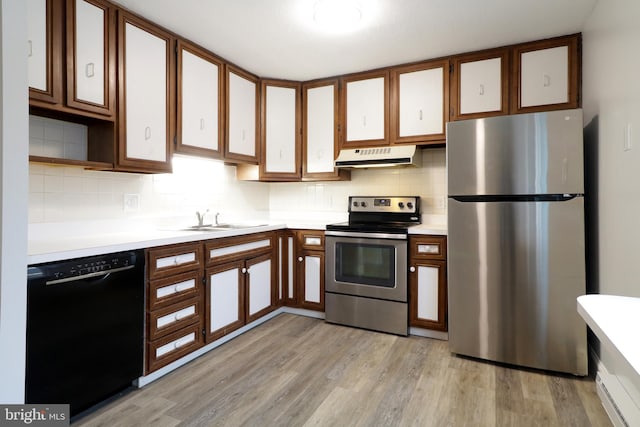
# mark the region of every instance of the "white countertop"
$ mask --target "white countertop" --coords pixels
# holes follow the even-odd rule
[[[640,377],[640,334],[637,329],[640,324],[640,298],[597,294],[581,296],[577,298],[577,309],[579,313],[599,339],[618,351]]]
[[[293,229],[310,229],[325,230],[325,222],[311,220],[303,221],[298,220],[270,222],[266,221],[253,223],[265,225],[219,231],[184,231],[177,227],[162,227],[142,221],[103,221],[94,221],[59,223],[35,223],[29,225],[28,256],[28,264],[30,265],[130,250],[242,235],[288,228]],[[409,234],[420,234],[447,235],[446,227],[442,225],[423,224],[410,228]]]

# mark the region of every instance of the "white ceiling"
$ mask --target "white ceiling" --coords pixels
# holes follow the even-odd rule
[[[316,0],[114,0],[119,4],[184,37],[201,45],[227,60],[260,76],[304,81],[477,50],[579,32],[597,0],[358,0],[364,10],[361,28],[349,34],[328,34],[313,26],[312,14]]]

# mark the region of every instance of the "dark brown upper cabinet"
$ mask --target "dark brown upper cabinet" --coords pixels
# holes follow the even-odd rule
[[[124,11],[118,11],[118,53],[119,67],[118,144],[116,169],[128,171],[149,172],[171,172],[171,146],[175,133],[175,41],[172,35],[148,22]]]
[[[339,114],[339,79],[330,79],[309,82],[302,85],[302,179],[307,181],[318,180],[345,180],[350,178],[350,172],[344,169],[334,168],[334,162],[339,150],[339,130],[338,126]]]
[[[115,117],[116,95],[115,12],[110,3],[100,0],[48,0],[41,2],[29,0],[27,4],[28,16],[28,73],[30,106],[54,113],[70,114],[112,121]]]
[[[421,145],[434,144],[442,144],[445,140],[445,125],[448,118],[449,96],[449,60],[436,60],[391,69],[391,126],[392,144],[417,144]]]
[[[258,77],[232,65],[225,65],[225,132],[224,157],[226,161],[242,163],[258,164],[259,154],[259,127],[258,123],[259,99],[259,81]]]
[[[301,125],[300,84],[295,82],[276,80],[261,80],[261,119],[260,180],[280,181],[297,180],[301,179]]]
[[[509,114],[509,77],[510,55],[508,49],[502,48],[493,50],[462,55],[452,58],[451,105],[451,120],[469,119]]]
[[[341,114],[341,130],[342,136],[341,147],[346,148],[352,148],[389,145],[389,70],[384,70],[355,74],[341,78],[341,100],[340,104]]]
[[[177,115],[177,138],[175,152],[198,155],[218,159],[223,157],[224,125],[224,69],[222,60],[207,51],[192,44],[179,40],[177,46],[177,98],[178,102]]]
[[[565,109],[580,108],[581,71],[580,56],[581,38],[580,34],[567,36],[518,45],[513,47],[512,86],[511,113],[521,113]]]

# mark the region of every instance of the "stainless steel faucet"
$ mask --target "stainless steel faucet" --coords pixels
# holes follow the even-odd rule
[[[220,214],[221,213],[217,212],[215,214],[215,225],[219,225],[218,218]]]
[[[207,212],[208,214],[209,210],[208,208],[204,213],[201,214],[199,211],[196,211],[196,215],[198,220],[198,226],[203,226],[204,224],[204,218]],[[217,215],[219,214],[216,214],[216,225],[217,223]]]

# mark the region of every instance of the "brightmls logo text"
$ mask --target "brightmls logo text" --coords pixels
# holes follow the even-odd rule
[[[28,404],[24,405],[0,405],[0,425],[5,426],[18,426],[22,425],[45,426],[69,426],[69,405],[64,404],[56,405],[39,405]]]

